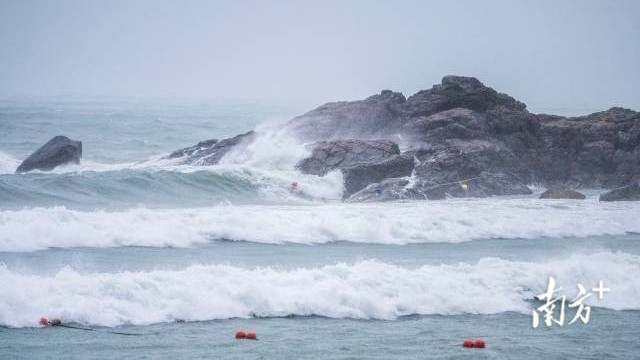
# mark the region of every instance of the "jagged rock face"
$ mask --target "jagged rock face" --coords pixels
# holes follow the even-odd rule
[[[601,195],[599,198],[600,201],[640,201],[640,184],[634,183],[624,187],[618,188],[610,191]]]
[[[359,140],[342,140],[338,141],[326,141],[314,144],[311,156],[298,163],[296,167],[304,173],[321,176],[331,171],[338,169],[343,169],[361,164],[370,164],[382,161],[394,155],[401,154],[398,145],[391,141],[387,140],[371,140],[367,141]]]
[[[344,178],[344,191],[343,195],[345,198],[373,183],[382,181],[388,178],[409,176],[415,167],[413,157],[401,155],[398,145],[388,140],[341,140],[316,143],[310,157],[304,159],[297,164],[297,168],[304,173],[322,176],[333,170],[341,170]]]
[[[339,169],[346,173],[345,194],[364,199],[373,199],[380,191],[387,196],[401,193],[402,198],[442,198],[448,196],[483,196],[531,193],[526,184],[536,183],[549,187],[616,187],[640,180],[640,113],[622,108],[615,108],[586,116],[570,118],[528,112],[524,104],[505,94],[499,93],[471,77],[445,76],[440,84],[406,98],[401,94],[387,90],[361,101],[329,103],[292,120],[284,126],[304,142],[317,142],[312,155],[298,164],[300,171],[321,176],[332,170]],[[382,163],[392,156],[400,155],[400,147],[406,157],[418,160],[413,168],[414,180],[402,186],[400,180],[384,180],[403,177]],[[228,150],[226,146],[216,144],[204,146],[215,154]],[[195,159],[208,152],[184,152]],[[389,142],[381,147],[373,144],[381,139]],[[360,172],[344,170],[359,165]],[[213,155],[214,160],[222,156]]]
[[[501,94],[490,88],[485,86],[478,80],[472,77],[450,76],[445,76],[440,85],[434,85],[430,90],[422,90],[408,98],[406,102],[402,106],[401,110],[406,117],[427,116],[439,112],[454,108],[463,108],[480,111],[486,111],[498,107],[503,107],[518,111],[525,111],[526,105],[505,94]]]
[[[548,189],[540,195],[539,199],[571,199],[582,200],[587,197],[583,194],[572,189],[560,188],[553,189]]]
[[[196,145],[177,150],[171,153],[167,158],[174,159],[172,158],[191,157],[196,157],[199,155],[203,155],[206,151],[211,149],[218,143],[218,139],[212,139],[199,142]]]
[[[414,161],[412,157],[401,155],[395,155],[379,162],[356,165],[342,169],[344,180],[344,191],[343,196],[347,198],[356,192],[364,188],[372,183],[378,183],[386,179],[391,178],[405,177],[410,176],[414,168]]]
[[[351,102],[336,102],[323,105],[301,116],[295,118],[287,125],[302,141],[321,141],[339,139],[375,139],[377,134],[389,134],[386,130],[400,114],[398,107],[407,100],[401,93],[385,90],[364,100]]]
[[[456,197],[481,197],[495,195],[504,195],[527,194],[532,193],[526,185],[531,177],[530,170],[523,166],[521,160],[507,147],[503,143],[478,140],[452,141],[445,146],[438,146],[434,148],[416,151],[415,155],[419,162],[414,171],[418,180],[415,186],[416,190],[431,199],[441,199],[447,194]]]
[[[51,170],[60,165],[68,163],[79,163],[82,155],[82,142],[72,140],[65,136],[56,136],[50,140],[23,161],[16,170],[16,174],[33,170],[42,170],[46,171]]]
[[[194,165],[214,165],[219,163],[223,156],[233,148],[241,143],[250,141],[254,135],[253,131],[245,133],[237,136],[219,141],[215,139],[203,141],[193,146],[177,150],[170,154],[167,158],[183,158],[183,162]]]
[[[627,184],[640,177],[640,113],[620,108],[613,108],[606,111],[581,117],[567,118],[542,115],[540,135],[542,143],[537,152],[537,172],[541,182],[551,184],[569,184],[585,187],[615,187]]]

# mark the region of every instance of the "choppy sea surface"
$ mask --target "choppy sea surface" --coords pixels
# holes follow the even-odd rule
[[[306,154],[307,148],[279,132],[276,125],[304,110],[263,104],[160,101],[122,99],[14,98],[0,100],[0,358],[327,358],[348,359],[371,358],[636,358],[640,356],[640,210],[639,202],[599,203],[599,189],[586,190],[587,200],[537,200],[541,187],[528,196],[357,204],[341,203],[341,177],[337,172],[324,178],[299,174],[292,165]],[[549,275],[555,278],[570,303],[578,292],[579,283],[592,295],[584,301],[591,309],[589,322],[568,324],[577,308],[567,308],[564,326],[532,326],[532,311],[543,304],[533,298],[546,290]],[[163,157],[172,151],[206,139],[228,137],[258,127],[258,140],[248,148],[227,154],[219,166],[189,166]],[[13,173],[19,162],[53,136],[63,134],[83,142],[82,164],[62,166],[50,172]],[[64,324],[93,330],[38,326],[40,316],[61,318]],[[462,339],[482,337],[487,343],[486,349],[462,348]],[[256,331],[260,341],[234,340],[237,329]],[[610,290],[601,300],[592,290],[601,279]],[[288,191],[292,181],[300,183],[301,192]]]

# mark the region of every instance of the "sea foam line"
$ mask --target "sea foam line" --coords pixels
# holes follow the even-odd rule
[[[516,262],[495,258],[482,258],[479,262],[448,265],[427,265],[417,268],[408,268],[372,260],[349,264],[341,263],[319,267],[284,270],[269,268],[242,268],[226,265],[193,265],[181,270],[108,273],[81,273],[67,267],[51,275],[22,274],[0,265],[0,281],[3,285],[3,294],[0,298],[0,324],[7,326],[36,326],[39,316],[61,317],[65,321],[94,325],[115,326],[125,324],[148,324],[182,319],[192,321],[258,316],[262,317],[301,316],[317,315],[335,318],[390,319],[413,314],[490,314],[511,311],[530,314],[533,305],[527,301],[545,290],[548,276],[555,276],[568,298],[575,296],[578,282],[589,288],[601,279],[611,290],[601,301],[595,296],[588,299],[587,304],[618,310],[640,309],[640,257],[621,253],[601,252],[588,255],[574,255],[561,260],[538,262]],[[597,308],[592,315],[597,317]]]
[[[621,235],[632,232],[640,232],[640,222],[636,220],[640,211],[640,204],[635,202],[601,203],[594,199],[583,201],[553,201],[528,198],[511,199],[501,198],[463,199],[440,201],[419,201],[399,203],[355,204],[329,203],[322,205],[265,205],[219,206],[203,208],[157,210],[138,208],[117,212],[98,211],[86,212],[67,209],[63,207],[26,209],[15,211],[0,211],[0,251],[9,252],[33,251],[53,247],[117,247],[121,246],[178,247],[190,247],[215,239],[223,239],[277,244],[290,243],[317,244],[338,241],[402,245],[412,243],[443,242],[461,242],[489,238],[522,239],[533,239],[541,237],[582,237],[602,235]]]

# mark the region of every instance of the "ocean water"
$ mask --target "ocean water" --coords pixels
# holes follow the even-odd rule
[[[276,125],[304,110],[267,104],[190,102],[119,99],[51,99],[18,98],[0,100],[0,358],[235,358],[239,359],[480,358],[640,358],[640,204],[636,202],[599,203],[599,189],[586,190],[586,201],[538,200],[539,187],[529,196],[358,204],[341,203],[341,175],[335,172],[323,178],[298,173],[293,166],[308,150]],[[533,298],[546,290],[548,276],[553,276],[571,301],[582,283],[588,291],[601,280],[612,290],[601,299],[594,295],[584,301],[591,307],[590,322],[567,325],[575,309],[567,309],[566,325],[532,328],[532,311],[542,304]],[[162,158],[173,150],[207,139],[228,137],[257,127],[258,139],[246,148],[227,154],[220,165],[203,167],[185,165]],[[59,167],[53,171],[13,174],[20,161],[50,138],[61,133],[84,142],[82,164]],[[88,330],[38,326],[40,316],[61,318],[63,323]],[[488,345],[485,349],[462,348],[462,339],[482,337]],[[257,331],[259,341],[235,340],[237,329]],[[300,183],[301,193],[288,191],[292,181]]]

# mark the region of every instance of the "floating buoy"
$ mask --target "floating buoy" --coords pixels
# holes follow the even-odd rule
[[[474,346],[474,342],[473,341],[469,339],[465,339],[463,342],[463,347],[467,347],[469,348]]]
[[[235,338],[238,339],[244,339],[248,336],[247,335],[245,332],[241,331],[237,331],[235,334]]]
[[[48,324],[48,319],[45,317],[41,317],[39,320],[39,324],[43,326],[47,326]]]
[[[463,182],[463,183],[460,184],[461,188],[466,191],[467,189],[468,191],[468,184]]]
[[[257,340],[257,336],[255,332],[247,332],[246,335],[246,339],[255,340]]]
[[[485,348],[485,343],[483,339],[475,339],[473,342],[473,347],[478,348]]]

